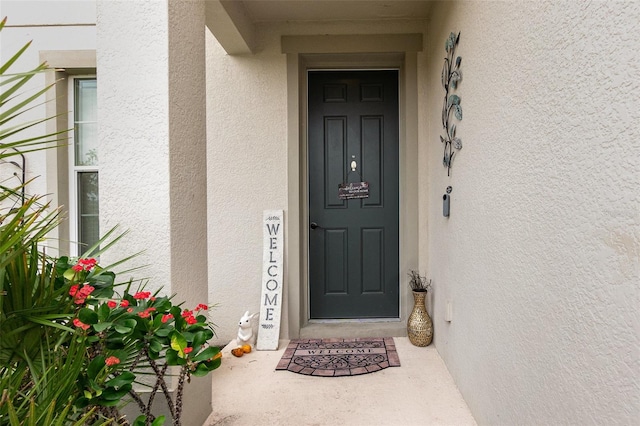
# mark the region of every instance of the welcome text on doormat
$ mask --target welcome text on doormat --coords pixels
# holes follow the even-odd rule
[[[398,367],[400,363],[393,338],[383,338],[329,339],[297,339],[291,340],[275,370],[286,370],[301,374],[314,376],[329,377],[351,376],[371,373],[389,367]]]

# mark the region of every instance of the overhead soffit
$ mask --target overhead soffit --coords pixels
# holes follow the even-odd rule
[[[254,46],[255,24],[287,22],[371,21],[410,20],[427,20],[431,5],[431,1],[381,0],[304,0],[207,0],[207,25],[223,47],[230,54],[252,53]]]
[[[430,8],[430,2],[424,1],[388,0],[384,1],[376,0],[343,1],[339,0],[243,0],[241,2],[251,20],[256,23],[269,22],[316,21],[332,21],[385,20],[408,19],[419,20],[426,19]]]

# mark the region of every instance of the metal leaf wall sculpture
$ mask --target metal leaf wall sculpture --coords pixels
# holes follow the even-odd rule
[[[443,164],[446,168],[449,177],[453,159],[456,152],[454,148],[459,151],[462,147],[462,142],[460,138],[456,136],[456,125],[452,122],[452,113],[458,120],[462,120],[462,108],[460,104],[461,100],[459,96],[449,93],[456,89],[461,81],[462,77],[460,68],[461,60],[460,56],[455,57],[455,50],[459,42],[460,36],[460,31],[457,35],[452,32],[446,41],[445,46],[447,57],[445,58],[442,73],[442,84],[445,90],[442,113],[442,124],[445,132],[445,136],[440,136],[441,141],[444,145]]]

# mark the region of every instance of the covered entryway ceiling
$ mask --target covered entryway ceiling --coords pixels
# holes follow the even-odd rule
[[[255,44],[255,24],[282,22],[364,21],[391,21],[424,20],[428,17],[431,1],[388,0],[384,1],[376,0],[346,1],[332,0],[206,0],[206,25],[228,54],[245,54],[253,52]]]

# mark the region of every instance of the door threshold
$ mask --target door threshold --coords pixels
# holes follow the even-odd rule
[[[391,322],[399,322],[401,319],[397,318],[346,318],[344,319],[313,319],[309,320],[309,324],[327,324],[350,323],[367,323],[372,322],[376,323]]]
[[[358,338],[381,337],[403,337],[407,336],[407,327],[405,322],[398,319],[369,319],[363,320],[317,320],[311,321],[300,329],[300,338],[308,339],[311,338]]]

